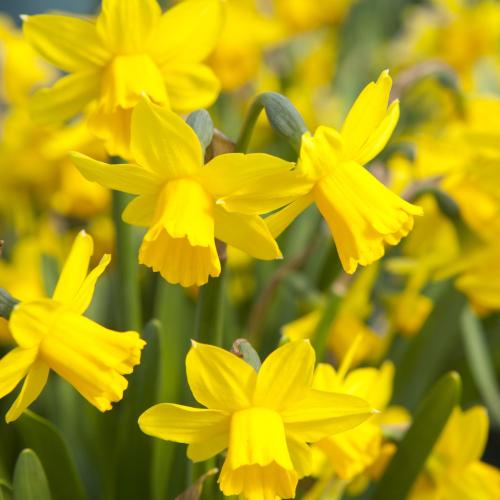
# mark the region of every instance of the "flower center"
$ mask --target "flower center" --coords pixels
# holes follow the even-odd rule
[[[120,107],[126,109],[134,107],[142,95],[146,95],[158,104],[168,104],[168,97],[162,75],[159,68],[147,54],[130,54],[117,56],[113,59],[103,73],[101,103],[105,112],[111,112]]]

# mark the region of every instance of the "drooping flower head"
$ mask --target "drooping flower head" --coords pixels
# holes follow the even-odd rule
[[[422,215],[422,209],[403,200],[378,181],[363,165],[375,157],[383,148],[389,139],[397,123],[399,115],[399,104],[396,100],[387,108],[392,82],[388,72],[384,71],[376,82],[369,83],[358,97],[345,120],[340,132],[321,125],[313,136],[308,131],[303,135],[299,161],[299,167],[315,184],[310,192],[267,220],[272,233],[277,236],[309,205],[314,201],[327,222],[335,242],[344,271],[352,274],[359,264],[365,266],[383,257],[386,244],[395,245],[413,228],[413,215]]]
[[[307,191],[310,185],[293,171],[294,164],[266,154],[247,154],[231,153],[218,156],[204,165],[201,145],[194,131],[175,113],[143,100],[135,109],[132,118],[131,152],[137,164],[109,165],[76,153],[72,155],[73,160],[85,177],[110,188],[138,195],[125,209],[123,216],[124,222],[148,228],[139,252],[139,262],[159,272],[167,281],[188,286],[205,284],[210,276],[219,276],[221,269],[214,238],[234,246],[259,259],[278,259],[281,254],[265,223],[258,215],[272,210],[284,205]],[[225,197],[230,195],[235,208],[231,213],[225,210]]]
[[[9,329],[17,346],[0,360],[0,398],[12,392],[21,380],[25,379],[19,395],[6,415],[6,422],[14,421],[39,396],[47,381],[49,370],[53,370],[66,380],[92,404],[101,411],[111,410],[111,403],[121,400],[128,381],[122,375],[132,373],[134,365],[139,364],[141,351],[145,343],[135,331],[117,332],[108,329],[83,316],[91,301],[96,282],[111,260],[109,255],[103,256],[98,266],[88,273],[88,266],[93,250],[93,239],[82,230],[77,237],[63,269],[52,297],[22,302],[14,306],[9,321]]]
[[[181,112],[187,112],[212,105],[217,96],[220,84],[214,74],[203,62],[214,48],[220,29],[222,16],[220,0],[185,0],[163,14],[156,0],[103,0],[101,13],[94,20],[55,14],[24,16],[24,33],[36,50],[55,66],[68,73],[51,88],[38,91],[33,98],[33,113],[43,122],[64,121],[81,112],[91,103],[89,124],[94,134],[106,141],[109,153],[128,157],[131,111],[143,94],[162,106]]]
[[[197,408],[165,403],[154,406],[140,416],[139,425],[146,434],[175,442],[188,443],[187,456],[194,461],[206,460],[227,448],[227,454],[219,479],[221,489],[225,495],[240,495],[249,500],[271,500],[294,497],[298,479],[309,473],[311,465],[310,443],[318,441],[327,435],[353,428],[368,418],[372,411],[364,400],[353,396],[324,392],[312,388],[315,354],[308,341],[297,341],[282,346],[269,355],[258,372],[243,360],[220,348],[194,342],[186,360],[188,382],[196,400],[206,408]]]

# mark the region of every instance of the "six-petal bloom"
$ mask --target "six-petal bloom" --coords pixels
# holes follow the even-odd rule
[[[127,207],[122,215],[125,222],[148,228],[139,252],[139,261],[159,272],[167,281],[188,286],[205,284],[210,276],[219,276],[221,269],[214,238],[234,246],[259,259],[274,259],[282,256],[264,221],[257,215],[281,207],[307,191],[309,184],[294,172],[294,164],[266,154],[247,154],[231,153],[218,156],[204,165],[201,145],[194,131],[176,114],[144,100],[136,106],[132,118],[131,154],[139,165],[109,165],[74,152],[72,159],[85,177],[110,188],[138,195]],[[233,205],[238,205],[241,213],[225,211],[225,199],[231,195]]]
[[[50,368],[64,378],[92,404],[102,411],[111,410],[111,403],[121,400],[128,383],[122,374],[130,374],[140,361],[141,351],[145,344],[137,332],[116,332],[99,325],[82,315],[90,304],[96,282],[111,260],[109,255],[104,256],[96,268],[87,274],[90,258],[93,252],[93,239],[82,230],[77,237],[63,269],[52,298],[46,298],[19,303],[14,307],[9,322],[10,333],[18,345],[0,360],[0,398],[9,393],[25,378],[21,391],[6,416],[7,423],[15,420],[40,394],[46,384]]]
[[[94,20],[55,14],[24,16],[24,33],[36,50],[54,65],[69,74],[58,80],[52,88],[39,90],[33,97],[33,114],[42,122],[63,121],[81,112],[91,103],[89,122],[91,130],[106,142],[110,154],[128,157],[131,110],[144,94],[157,103],[181,113],[211,105],[217,97],[220,85],[212,70],[203,62],[215,47],[221,27],[222,15],[220,0],[187,0],[162,13],[157,0],[103,0],[101,13]]]
[[[367,265],[383,257],[385,244],[395,245],[413,228],[413,215],[422,215],[422,209],[405,201],[387,188],[362,166],[381,151],[391,136],[399,117],[399,102],[395,101],[387,108],[392,81],[387,71],[383,71],[376,83],[372,82],[365,87],[352,107],[340,131],[320,125],[313,137],[308,131],[303,135],[298,166],[314,183],[310,192],[267,220],[272,233],[277,236],[308,206],[314,201],[326,220],[336,244],[341,263],[346,272],[353,273],[359,264]]]
[[[354,396],[319,391],[312,388],[315,359],[314,351],[308,341],[296,341],[282,346],[269,355],[258,372],[240,358],[220,348],[194,342],[186,360],[188,382],[196,400],[207,408],[202,409],[166,403],[157,405],[144,412],[139,419],[140,428],[147,434],[167,440],[189,444],[187,454],[192,461],[206,460],[227,448],[227,455],[218,481],[225,495],[241,495],[250,500],[273,500],[277,497],[286,498],[294,497],[298,479],[310,473],[311,459],[308,443],[316,442],[329,435],[353,428],[367,419],[373,412],[367,402]]]

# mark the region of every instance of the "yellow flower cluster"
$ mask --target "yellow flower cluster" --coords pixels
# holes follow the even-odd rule
[[[86,17],[61,13],[22,15],[22,33],[5,17],[0,17],[1,80],[0,199],[0,363],[0,404],[7,423],[18,420],[22,436],[29,406],[50,417],[47,400],[63,400],[50,392],[54,371],[100,412],[111,410],[110,425],[109,478],[99,478],[110,499],[122,494],[111,484],[129,465],[121,455],[129,440],[145,454],[144,498],[200,498],[205,481],[208,498],[220,498],[210,485],[211,465],[219,472],[217,483],[222,494],[248,500],[304,499],[389,498],[383,478],[395,478],[396,499],[500,499],[500,470],[481,461],[488,435],[488,413],[467,393],[464,411],[449,394],[433,395],[433,381],[465,354],[470,370],[462,370],[499,423],[500,398],[486,347],[500,308],[500,115],[499,81],[500,6],[496,1],[436,0],[411,8],[408,25],[398,16],[399,33],[373,58],[373,40],[390,29],[370,26],[371,6],[366,0],[266,0],[179,0],[164,11],[157,0],[102,0],[98,14]],[[145,435],[187,445],[187,460],[205,465],[185,465],[179,454],[153,447]],[[436,403],[435,414],[422,414],[416,403],[426,395]],[[4,471],[12,468],[0,449],[0,495],[3,499]],[[178,497],[184,471],[189,470],[188,491]],[[75,415],[84,400],[64,399]],[[357,44],[359,29],[360,18],[366,25],[366,38]],[[461,330],[465,348],[456,350],[455,331]],[[185,392],[183,362],[187,381],[197,407]],[[406,456],[409,442],[418,448],[414,456]],[[103,277],[113,252],[116,264]],[[54,481],[50,467],[46,471],[52,490]],[[20,498],[14,478],[12,498]],[[160,471],[170,482],[157,481]]]

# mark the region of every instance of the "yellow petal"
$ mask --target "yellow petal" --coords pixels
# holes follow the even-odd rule
[[[103,0],[101,12],[97,19],[96,25],[97,31],[109,50],[115,53],[127,53],[144,51],[148,45],[149,38],[160,18],[161,14],[161,10],[157,0]]]
[[[376,460],[380,452],[382,440],[382,435],[379,427],[369,423],[365,423],[353,429],[326,438],[318,442],[317,445],[327,456],[334,471],[343,480],[351,480],[356,476],[362,472]]]
[[[226,449],[228,445],[228,433],[226,432],[222,434],[206,435],[203,441],[192,443],[189,444],[187,448],[187,456],[191,461],[196,462],[208,460],[210,458]]]
[[[129,224],[138,226],[147,227],[152,224],[153,219],[156,208],[157,196],[153,195],[140,195],[132,200],[127,206],[122,214],[122,220]]]
[[[65,304],[71,305],[74,299],[81,287],[87,275],[90,259],[93,253],[93,238],[82,229],[75,239],[70,252],[66,260],[52,297],[56,301]]]
[[[185,123],[183,119],[173,112],[142,100],[135,108],[132,115],[132,128],[131,151],[136,162],[151,169],[165,179],[191,175],[199,170],[203,164],[201,144],[191,127]]]
[[[215,232],[215,236],[218,240],[223,241],[237,248],[258,259],[269,260],[280,258],[282,255],[277,244],[271,235],[265,223],[259,216],[253,215],[248,215],[226,212],[222,207],[216,207],[214,211]]]
[[[305,442],[313,443],[327,436],[351,429],[368,419],[373,413],[369,404],[365,401],[354,396],[330,393],[311,389],[307,396],[297,402],[281,413],[285,426],[287,434]]]
[[[459,407],[455,408],[447,423],[445,428],[440,437],[435,449],[435,453],[447,458],[448,463],[459,466],[463,466],[481,458],[483,452],[487,442],[489,424],[486,409],[480,406],[475,406],[464,412]]]
[[[97,34],[95,24],[86,19],[69,16],[47,14],[23,17],[23,32],[26,38],[42,56],[57,67],[67,72],[76,72],[84,69],[104,66],[110,57],[110,52],[105,48]]]
[[[227,457],[220,477],[221,489],[226,494],[242,494],[247,498],[265,498],[270,495],[289,498],[294,495],[295,487],[297,483],[298,476],[293,466],[288,450],[284,426],[279,413],[267,408],[252,407],[235,412],[232,416]],[[271,470],[275,471],[273,476],[265,472]]]
[[[128,383],[122,374],[129,374],[140,361],[141,351],[145,344],[136,332],[116,332],[103,327],[87,318],[68,311],[58,312],[53,321],[50,334],[45,337],[40,349],[40,357],[55,371],[64,378],[92,404],[102,411],[111,410],[111,403],[121,400]]]
[[[33,96],[30,104],[33,117],[38,123],[43,124],[61,123],[84,111],[85,107],[94,99],[97,97],[99,90],[99,78],[97,73],[93,70],[85,70],[61,78],[50,88],[38,90]]]
[[[112,61],[105,69],[102,80],[102,91],[100,97],[100,103],[105,113],[112,113],[118,108],[128,109],[134,107],[141,99],[144,94],[157,103],[167,105],[169,101],[163,78],[158,67],[147,54],[127,54],[114,57]]]
[[[446,491],[448,498],[463,500],[489,500],[497,499],[500,495],[500,471],[495,467],[479,461],[475,461],[467,467],[457,469],[453,468],[441,478],[441,487],[442,491]]]
[[[259,370],[253,403],[258,406],[263,406],[281,411],[292,405],[307,394],[312,383],[315,358],[315,353],[309,342],[301,340],[283,345],[271,353],[266,359]]]
[[[300,214],[309,207],[309,206],[313,201],[312,195],[307,194],[307,195],[301,197],[291,203],[284,208],[273,214],[265,218],[265,222],[274,238],[277,238]]]
[[[372,82],[365,87],[356,100],[348,114],[345,120],[341,131],[341,135],[344,143],[344,158],[347,160],[353,160],[359,155],[367,141],[371,140],[372,136],[386,116],[389,97],[392,84],[392,80],[387,71],[383,71],[376,82]]]
[[[49,372],[49,368],[43,361],[37,360],[33,364],[29,370],[20,393],[7,413],[5,418],[7,423],[14,421],[23,413],[40,394],[46,384]]]
[[[312,184],[294,170],[294,164],[264,153],[243,154],[239,153],[228,153],[216,157],[209,162],[200,174],[206,187],[224,208],[229,211],[250,214],[266,213],[289,203],[308,192]]]
[[[93,296],[97,280],[108,266],[111,260],[111,256],[109,254],[105,254],[101,259],[98,265],[87,275],[78,291],[72,300],[70,305],[72,310],[81,314],[82,314],[86,311],[90,304]]]
[[[260,407],[251,407],[235,412],[231,417],[231,422],[227,460],[227,466],[233,470],[246,465],[254,465],[265,466],[274,463],[287,470],[294,470],[288,451],[284,426],[279,413],[271,409]]]
[[[47,333],[54,314],[60,308],[60,304],[50,299],[40,299],[32,301],[18,303],[14,308],[9,321],[10,330],[14,339],[18,345],[26,349],[38,346]]]
[[[361,164],[365,164],[379,154],[388,142],[398,122],[400,113],[399,106],[399,101],[395,100],[388,108],[387,114],[353,158],[353,160]]]
[[[359,164],[353,162],[341,163],[336,164],[329,175],[317,182],[313,192],[314,198],[319,209],[328,224],[336,245],[344,270],[352,275],[358,264],[367,265],[383,257],[385,244],[395,245],[413,228],[413,216],[422,214],[421,208],[406,202],[387,188]]]
[[[196,400],[206,407],[230,412],[250,406],[251,399],[257,376],[255,370],[247,363],[233,354],[215,346],[193,342],[193,346],[188,353],[186,360],[187,377],[192,393]]]
[[[104,141],[107,152],[111,156],[117,156],[127,159],[131,157],[130,148],[131,119],[132,115],[132,109],[117,108],[110,112],[106,112],[102,103],[94,107],[89,113],[87,124],[93,135]]]
[[[333,366],[327,363],[319,363],[316,368],[314,375],[313,384],[313,388],[322,391],[331,392],[335,392],[335,390],[339,384],[339,378],[337,373]]]
[[[0,398],[1,398],[10,393],[18,384],[27,373],[32,365],[35,361],[39,350],[36,347],[27,349],[18,347],[9,352],[0,359]]]
[[[168,181],[158,198],[154,220],[154,224],[145,236],[146,241],[156,240],[156,234],[161,230],[165,229],[172,238],[182,238],[186,237],[192,246],[210,247],[214,245],[214,220],[213,215],[214,205],[213,201],[203,188],[201,184],[194,179],[186,178],[182,178]]]
[[[180,405],[163,403],[154,406],[145,411],[139,418],[139,426],[144,433],[162,439],[182,443],[200,443],[218,436],[225,436],[226,441],[226,445],[223,449],[227,446],[230,419],[228,414],[217,410],[201,409]]]
[[[287,447],[295,470],[300,478],[311,474],[312,470],[312,461],[313,459],[311,449],[308,445],[303,442],[293,438],[294,437],[287,436]]]
[[[186,113],[198,109],[208,108],[215,102],[220,90],[220,84],[218,79],[210,68],[202,64],[193,64],[174,69],[167,68],[163,70],[163,77],[168,93],[171,108],[179,113]]]
[[[172,238],[165,229],[160,228],[152,238],[143,240],[139,253],[139,263],[150,267],[156,272],[160,272],[161,276],[171,284],[180,284],[185,287],[201,286],[207,283],[209,276],[216,277],[220,275],[221,267],[216,247],[214,242],[207,246],[192,246],[187,238]]]
[[[161,18],[152,34],[149,44],[149,51],[160,66],[179,66],[185,62],[201,62],[213,51],[221,28],[222,20],[222,2],[218,0],[188,0],[179,3],[167,11]]]
[[[153,172],[137,165],[132,164],[110,165],[106,163],[98,161],[80,153],[72,152],[70,156],[73,162],[87,180],[97,182],[103,186],[116,190],[132,194],[153,194],[158,192],[162,182],[160,178]]]
[[[322,315],[322,308],[317,308],[309,313],[285,325],[281,329],[282,338],[283,337],[290,341],[303,340],[310,339],[313,335]]]
[[[190,178],[181,178],[167,182],[156,202],[155,213],[152,224],[145,236],[139,252],[139,262],[153,268],[154,271],[159,271],[165,279],[171,283],[180,283],[184,286],[201,285],[206,283],[209,276],[219,276],[221,268],[214,237],[213,201],[204,190],[200,183]]]
[[[228,461],[226,460],[222,468],[219,480],[221,490],[226,496],[239,495],[247,500],[275,500],[281,498],[294,498],[298,479],[297,471],[284,469],[274,462],[264,467],[257,465],[247,465],[234,470],[227,466]]]

